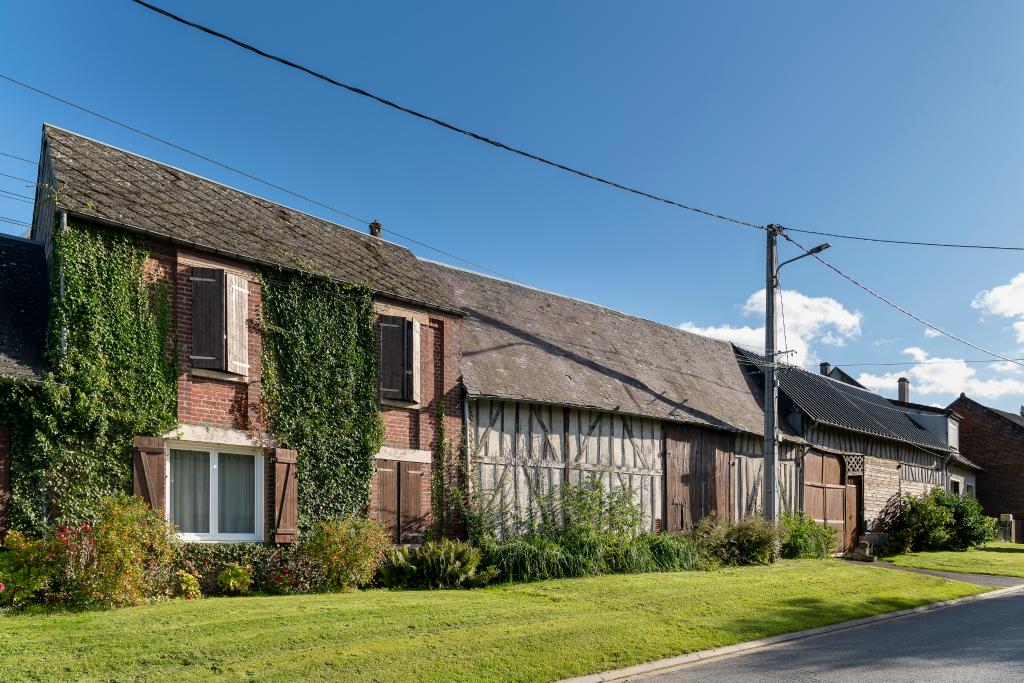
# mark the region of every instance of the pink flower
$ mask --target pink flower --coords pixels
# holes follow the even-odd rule
[[[5,589],[5,583],[4,585],[1,581],[0,584],[0,592],[3,592]]]

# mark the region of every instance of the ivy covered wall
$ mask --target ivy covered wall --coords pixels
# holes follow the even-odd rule
[[[6,388],[7,397],[23,414],[13,446],[11,514],[13,529],[38,530],[47,519],[59,515],[71,521],[90,520],[101,497],[125,491],[131,484],[132,436],[162,434],[175,426],[176,368],[169,348],[171,319],[168,283],[160,279],[146,279],[143,270],[149,253],[143,241],[127,233],[76,221],[54,235],[53,295],[46,351],[51,372],[40,388]]]
[[[362,510],[369,502],[374,455],[380,450],[384,436],[378,401],[378,367],[372,294],[366,287],[342,284],[307,274],[267,270],[260,273],[263,300],[262,330],[264,347],[262,392],[268,428],[281,445],[298,451],[299,526]]]

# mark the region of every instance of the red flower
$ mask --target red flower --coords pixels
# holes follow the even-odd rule
[[[91,530],[91,526],[89,524],[85,524],[81,526],[81,531],[86,533],[90,531]]]
[[[0,592],[3,592],[5,589],[5,583],[4,585],[1,581],[0,584]]]

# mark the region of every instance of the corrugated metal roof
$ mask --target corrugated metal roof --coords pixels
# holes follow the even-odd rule
[[[888,399],[861,388],[856,387],[826,376],[782,364],[776,373],[780,390],[810,418],[818,422],[841,428],[948,452],[950,448],[925,429],[913,421],[911,417],[891,404]],[[763,357],[739,348],[736,352],[749,363],[758,366],[763,365]]]

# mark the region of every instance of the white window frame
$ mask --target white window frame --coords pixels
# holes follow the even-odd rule
[[[208,453],[210,457],[210,533],[178,533],[179,539],[186,542],[247,542],[264,540],[264,458],[262,449],[198,442],[176,440],[167,442],[165,474],[165,518],[170,521],[171,492],[170,485],[171,468],[170,463],[171,450],[194,450]],[[223,533],[216,532],[219,514],[218,496],[219,492],[219,482],[218,457],[220,453],[253,456],[255,471],[255,494],[254,498],[255,532],[251,534]]]

